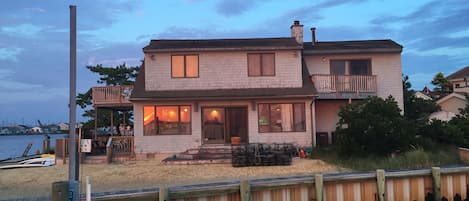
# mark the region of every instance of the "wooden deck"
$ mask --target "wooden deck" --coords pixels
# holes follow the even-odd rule
[[[129,99],[133,89],[133,86],[129,85],[125,86],[113,86],[93,87],[92,90],[92,94],[93,106],[98,107],[131,107],[132,105]]]
[[[367,97],[376,95],[377,91],[377,75],[341,75],[319,74],[313,74],[311,77],[313,83],[316,89],[320,99],[362,99]]]

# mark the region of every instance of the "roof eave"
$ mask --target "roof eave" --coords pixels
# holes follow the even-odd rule
[[[301,46],[275,46],[267,47],[259,46],[257,47],[235,47],[231,48],[227,47],[207,48],[173,48],[163,49],[143,48],[143,52],[146,53],[159,53],[178,52],[204,52],[225,51],[250,51],[267,50],[271,51],[278,50],[300,50],[304,48]]]
[[[303,50],[303,55],[315,55],[334,54],[354,54],[373,53],[400,53],[402,52],[402,48],[375,48],[371,49],[341,49],[321,50]]]
[[[136,97],[128,99],[132,102],[145,101],[188,101],[219,100],[243,100],[264,99],[272,99],[293,98],[309,98],[318,97],[318,95],[314,94],[310,94],[308,95],[296,95],[266,96],[234,96],[206,97],[190,97],[172,98],[174,97],[169,98],[147,97]]]

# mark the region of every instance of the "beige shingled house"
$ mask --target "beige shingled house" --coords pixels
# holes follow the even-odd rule
[[[135,153],[139,156],[143,157],[153,153],[174,153],[211,144],[229,144],[234,140],[252,143],[293,143],[303,146],[313,146],[333,143],[333,134],[338,118],[339,107],[353,101],[360,100],[370,96],[386,97],[392,95],[403,109],[402,73],[401,60],[402,46],[391,40],[336,41],[324,42],[315,41],[315,28],[311,29],[313,42],[303,42],[303,25],[296,21],[291,27],[291,37],[275,38],[221,39],[195,40],[151,40],[150,44],[143,48],[144,55],[144,66],[140,71],[130,98],[133,105]]]

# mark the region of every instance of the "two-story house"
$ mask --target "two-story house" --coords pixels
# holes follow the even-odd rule
[[[134,122],[135,154],[142,155],[150,153],[174,153],[208,144],[229,144],[233,137],[239,137],[241,142],[258,143],[276,143],[289,142],[304,146],[315,146],[323,135],[323,143],[330,143],[338,118],[339,107],[352,101],[359,100],[371,95],[386,97],[390,95],[394,96],[402,109],[401,52],[403,47],[391,40],[346,41],[338,42],[316,42],[312,28],[313,42],[303,42],[303,25],[296,21],[291,27],[291,37],[276,38],[223,39],[201,40],[152,40],[149,45],[143,48],[144,55],[144,65],[139,73],[130,99],[133,104]]]

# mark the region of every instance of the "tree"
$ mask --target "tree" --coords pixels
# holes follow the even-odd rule
[[[417,126],[422,125],[426,125],[429,119],[428,119],[431,114],[440,110],[440,107],[432,100],[426,100],[415,96],[415,91],[411,89],[412,86],[407,75],[403,75],[403,79],[402,80],[403,84],[404,106],[404,115],[407,119],[416,122]]]
[[[408,149],[414,138],[416,131],[412,123],[408,121],[400,114],[400,110],[392,95],[385,99],[378,97],[371,97],[363,101],[347,105],[341,108],[339,114],[340,119],[337,125],[336,131],[338,146],[340,152],[342,156],[353,155],[387,155],[396,151],[404,151]]]
[[[440,72],[436,74],[431,82],[432,84],[436,86],[434,89],[436,91],[438,91],[442,93],[449,93],[452,91],[452,87],[450,83],[446,78],[443,73]]]
[[[105,67],[101,64],[94,66],[87,66],[86,68],[90,70],[91,72],[99,74],[99,78],[97,81],[98,84],[103,84],[107,86],[133,85],[137,75],[140,68],[139,66],[129,67],[128,68],[125,63],[114,67]],[[87,92],[83,93],[79,93],[77,97],[77,103],[81,108],[85,110],[82,116],[91,119],[84,123],[83,128],[87,130],[94,128],[94,109],[89,107],[92,103],[92,91],[90,88]],[[98,127],[106,126],[110,125],[110,118],[111,110],[100,110],[98,114],[97,123]],[[116,126],[118,122],[122,122],[125,115],[126,122],[131,122],[132,118],[132,111],[117,111],[117,118],[114,118],[114,123]]]

